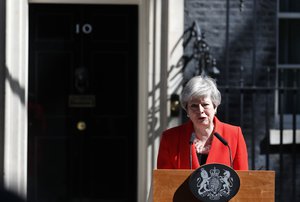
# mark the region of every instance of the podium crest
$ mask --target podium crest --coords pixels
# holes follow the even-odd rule
[[[238,174],[231,168],[225,165],[221,164],[207,164],[200,167],[193,172],[190,177],[189,182],[189,186],[191,191],[195,197],[204,202],[214,202],[218,201],[225,202],[230,200],[234,196],[235,196],[239,189],[240,185],[240,180]]]

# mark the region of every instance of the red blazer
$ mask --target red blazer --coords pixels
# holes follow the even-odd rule
[[[157,166],[158,169],[190,169],[190,145],[189,143],[191,135],[194,131],[192,122],[189,121],[181,125],[167,130],[163,132],[158,153]],[[214,120],[215,132],[219,133],[228,143],[231,149],[232,154],[233,166],[234,170],[248,170],[248,156],[246,144],[240,127],[224,123],[220,121],[215,117]],[[206,164],[211,163],[220,163],[225,165],[230,166],[230,162],[229,151],[228,147],[226,146],[215,137],[213,137],[211,148],[207,159]],[[192,145],[192,169],[197,169],[200,165],[197,156],[195,147]]]

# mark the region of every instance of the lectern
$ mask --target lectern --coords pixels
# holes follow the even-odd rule
[[[161,169],[157,169],[153,171],[153,202],[200,202],[192,193],[189,188],[188,182],[190,176],[193,172],[193,170],[177,170]],[[229,202],[275,202],[275,171],[250,170],[248,171],[236,171],[240,179],[240,188],[238,192]]]

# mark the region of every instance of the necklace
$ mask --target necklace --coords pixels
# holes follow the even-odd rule
[[[204,142],[200,140],[196,137],[194,141],[194,143],[196,150],[197,153],[206,154],[208,154],[211,148],[212,138],[210,137],[205,141],[207,142]]]

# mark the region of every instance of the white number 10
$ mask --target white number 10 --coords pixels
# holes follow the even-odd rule
[[[88,24],[83,24],[85,25],[80,26],[80,24],[76,24],[76,34],[80,34],[81,30],[84,34],[90,34],[92,31],[92,25]]]

